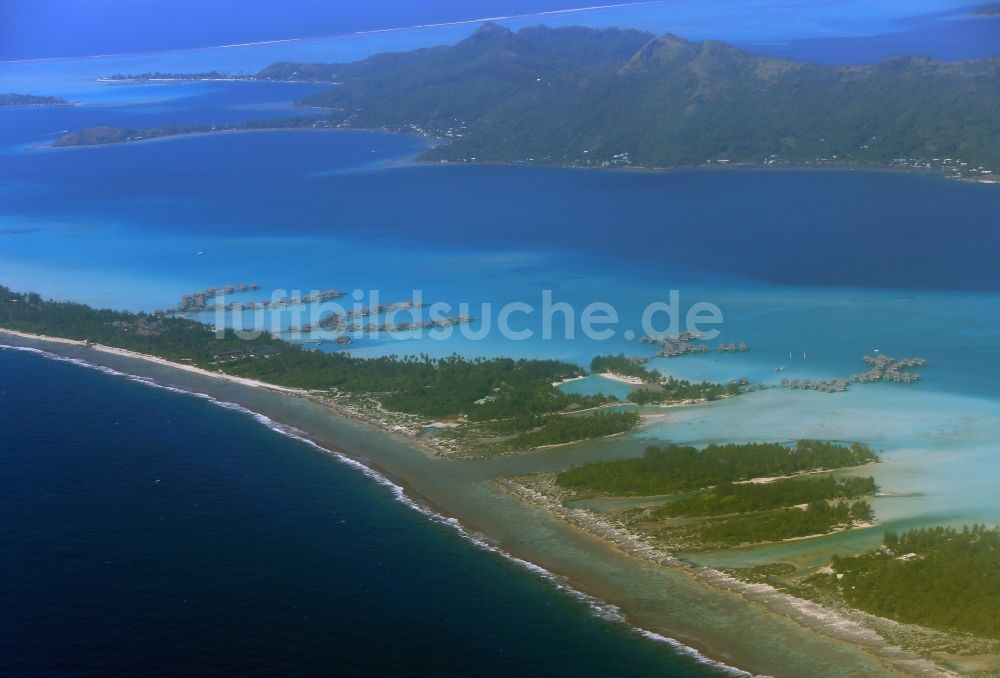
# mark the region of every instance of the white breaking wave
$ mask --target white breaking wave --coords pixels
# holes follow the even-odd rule
[[[675,639],[629,624],[619,607],[572,587],[565,579],[534,563],[518,557],[491,543],[482,535],[469,530],[458,519],[441,514],[421,504],[406,494],[405,489],[377,470],[340,452],[322,446],[310,439],[298,428],[278,422],[265,415],[233,402],[220,400],[208,394],[157,383],[151,378],[120,371],[113,368],[31,347],[0,344],[0,350],[10,350],[31,353],[56,361],[68,363],[97,371],[110,376],[119,377],[145,386],[198,398],[217,406],[249,416],[271,430],[329,455],[341,463],[358,471],[377,484],[389,489],[395,500],[435,522],[452,528],[462,537],[484,551],[495,554],[548,581],[558,590],[585,603],[594,615],[601,619],[624,624],[644,638],[666,644],[679,653],[687,656],[701,664],[715,668],[731,676],[752,677],[751,673],[709,658],[697,650]]]
[[[434,28],[482,23],[493,21],[498,21],[565,14],[579,13],[607,9],[613,9],[648,5],[663,4],[666,0],[645,0],[643,1],[622,3],[543,11],[541,12],[471,19],[398,27],[357,31],[353,35],[363,35],[421,29]],[[336,36],[319,36],[324,37],[338,37]]]
[[[172,54],[220,49],[226,49],[248,47],[313,40],[333,39],[353,35],[368,35],[373,34],[473,24],[486,22],[549,16],[638,6],[662,4],[667,0],[641,0],[641,1],[552,10],[532,13],[509,15],[424,24],[358,31],[351,33],[282,38],[240,43],[163,50],[152,52],[129,52],[76,56],[41,57],[22,59],[0,60],[0,64],[36,63],[64,61],[144,56],[153,56],[159,54]]]

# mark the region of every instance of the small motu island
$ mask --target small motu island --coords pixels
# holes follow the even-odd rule
[[[804,538],[871,524],[873,517],[871,506],[862,498],[875,494],[877,488],[872,477],[834,477],[826,472],[878,462],[875,452],[863,444],[847,446],[817,441],[800,441],[795,445],[759,444],[710,445],[703,449],[672,445],[648,448],[642,457],[589,464],[558,473],[512,480],[544,494],[552,501],[579,504],[588,497],[637,497],[640,507],[631,507],[623,501],[609,519],[637,534],[652,545],[677,553]],[[650,504],[649,498],[664,496],[662,503]]]
[[[728,569],[696,566],[698,555],[813,539],[841,532],[866,530],[879,521],[868,499],[885,490],[866,472],[880,457],[869,444],[801,440],[793,442],[711,444],[703,447],[672,444],[651,445],[639,456],[575,465],[556,471],[493,478],[492,484],[505,493],[532,504],[636,558],[683,571],[706,586],[736,592],[775,611],[811,623],[833,624],[862,639],[868,634],[906,649],[907,666],[924,666],[914,657],[948,653],[981,656],[1000,652],[1000,632],[989,604],[1000,581],[995,566],[1000,532],[982,527],[924,529],[886,534],[883,546],[852,557],[835,557],[821,570],[801,572],[785,562]],[[559,387],[586,374],[579,366],[552,360],[385,357],[360,359],[343,352],[310,351],[265,333],[252,340],[240,339],[233,330],[217,333],[178,310],[154,314],[101,310],[0,287],[0,331],[16,339],[71,344],[307,399],[330,412],[406,438],[447,463],[530,453],[561,445],[614,445],[615,436],[641,427],[644,414],[664,405],[694,407],[754,390],[743,383],[717,384],[668,378],[644,366],[641,357],[595,356],[590,371],[633,385],[626,403],[605,395],[576,395]],[[184,296],[199,301],[195,313],[220,291],[249,294],[259,286],[239,284]],[[926,581],[949,582],[937,595],[913,596]],[[316,295],[325,299],[343,294],[332,290]]]
[[[253,74],[242,74],[238,75],[213,71],[190,73],[151,72],[130,75],[116,74],[100,78],[98,82],[121,83],[168,82],[211,81],[231,81],[256,79]]]
[[[21,107],[65,106],[73,105],[72,103],[62,98],[53,96],[41,96],[28,94],[8,93],[0,93],[0,108]]]

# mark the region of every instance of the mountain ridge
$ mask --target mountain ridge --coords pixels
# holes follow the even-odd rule
[[[1000,169],[1000,58],[942,63],[924,57],[900,56],[873,65],[833,67],[754,54],[719,41],[691,41],[673,34],[656,35],[631,29],[551,28],[540,25],[516,31],[488,22],[455,45],[380,54],[352,63],[277,62],[256,73],[254,80],[326,82],[333,86],[296,102],[317,112],[315,117],[247,123],[253,129],[307,127],[371,129],[422,133],[443,140],[421,156],[423,160],[449,162],[522,162],[605,167],[628,166],[653,168],[723,164],[847,164],[943,168],[955,178],[993,181],[989,167]],[[60,139],[56,145],[78,145],[109,137],[106,131],[99,136],[77,132]],[[155,129],[157,135],[185,133],[180,128]],[[131,130],[125,140],[149,137],[140,130]]]
[[[700,164],[710,160],[738,162],[830,160],[883,163],[902,158],[967,157],[970,164],[1000,165],[1000,130],[994,110],[1000,110],[1000,59],[941,63],[921,57],[899,57],[869,66],[833,67],[762,56],[716,41],[693,42],[672,34],[656,36],[638,31],[539,27],[514,31],[489,23],[455,46],[373,57],[353,64],[327,65],[326,72],[340,84],[331,90],[306,97],[300,104],[328,109],[338,124],[363,128],[416,128],[451,141],[428,151],[427,160],[542,161],[569,164],[601,164],[626,154],[632,165],[665,166]],[[287,79],[294,65],[276,64],[257,74],[261,78]]]

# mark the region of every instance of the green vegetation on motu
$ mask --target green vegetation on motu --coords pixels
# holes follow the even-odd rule
[[[548,417],[539,429],[521,433],[507,443],[512,449],[523,450],[549,445],[562,444],[575,441],[603,437],[628,431],[638,425],[640,418],[636,412],[600,412],[588,415]]]
[[[62,106],[69,105],[70,102],[59,97],[12,93],[0,93],[0,108],[6,107],[27,106]]]
[[[188,360],[197,365],[282,386],[310,389],[337,389],[352,393],[376,394],[386,408],[407,413],[438,417],[465,415],[477,422],[552,413],[576,407],[590,407],[607,402],[607,397],[569,395],[552,386],[553,382],[583,374],[578,366],[551,360],[467,359],[457,356],[440,359],[392,356],[369,359],[356,358],[346,354],[307,351],[264,334],[251,342],[240,339],[229,329],[221,339],[207,325],[183,318],[167,318],[118,311],[93,309],[83,304],[47,301],[35,293],[17,294],[0,285],[0,324],[11,329],[88,341],[123,348],[175,360]],[[270,348],[266,358],[251,359],[251,349]],[[246,359],[227,359],[234,352]]]
[[[959,529],[943,527],[923,528],[902,533],[886,532],[882,548],[854,557],[835,557],[831,565],[834,574],[815,574],[808,580],[811,584],[836,593],[852,606],[884,617],[946,631],[958,631],[1000,640],[1000,615],[997,610],[1000,599],[1000,529],[976,525]]]
[[[621,460],[598,462],[570,469],[559,474],[556,481],[560,487],[576,491],[621,496],[639,496],[663,494],[704,488],[726,482],[787,475],[811,471],[849,467],[877,461],[877,454],[869,447],[858,442],[848,446],[829,442],[802,440],[792,448],[776,443],[754,443],[709,445],[703,451],[691,446],[668,445],[661,447],[650,446],[641,457]]]
[[[204,72],[146,72],[138,74],[117,74],[106,76],[103,80],[116,81],[140,81],[161,80],[184,81],[209,80],[245,80],[252,79],[256,77],[248,74],[238,75],[213,70]]]
[[[693,383],[687,380],[680,380],[668,377],[660,388],[645,388],[631,392],[627,397],[629,401],[638,405],[654,405],[703,400],[713,401],[725,397],[740,394],[740,385],[735,382],[727,384],[721,384],[704,381],[697,383]]]
[[[684,516],[712,516],[760,511],[838,499],[852,499],[876,493],[877,487],[872,477],[849,477],[841,478],[825,475],[815,478],[787,478],[765,483],[746,482],[742,483],[722,482],[712,488],[681,497],[656,510],[651,514],[652,518]]]
[[[623,376],[636,377],[648,383],[657,383],[663,376],[655,370],[649,370],[644,367],[641,361],[627,357],[623,354],[606,356],[596,356],[591,362],[590,370],[594,373],[611,373]]]
[[[387,410],[435,418],[462,417],[508,435],[519,434],[508,448],[521,449],[618,433],[636,426],[639,418],[633,413],[599,413],[591,416],[563,417],[563,413],[593,408],[616,400],[608,397],[566,394],[551,384],[583,373],[578,366],[551,360],[468,359],[457,356],[438,359],[393,356],[364,359],[345,354],[308,351],[265,334],[254,340],[244,340],[228,329],[220,338],[209,326],[190,320],[91,308],[82,304],[48,301],[34,293],[18,294],[0,285],[0,326],[10,329],[101,344],[144,353],[281,386],[365,395],[377,399]]]
[[[0,326],[15,330],[101,344],[152,355],[175,361],[185,361],[202,367],[213,368],[217,356],[231,352],[272,351],[294,351],[294,347],[265,334],[252,341],[241,340],[230,330],[220,337],[209,326],[182,318],[160,318],[151,315],[92,308],[87,305],[69,302],[46,301],[36,293],[20,294],[0,285]]]
[[[864,501],[850,501],[876,492],[873,478],[835,478],[830,475],[810,478],[802,477],[780,479],[764,483],[723,481],[713,487],[679,497],[658,508],[649,508],[633,512],[630,519],[639,528],[675,542],[679,539],[692,549],[708,548],[784,540],[828,533],[837,529],[845,529],[870,520],[873,516],[870,505]],[[839,458],[840,462],[851,463],[855,458],[850,453]],[[670,520],[674,518],[685,518],[680,522]]]
[[[66,147],[110,144],[183,135],[216,132],[271,131],[309,129],[325,129],[333,126],[326,117],[312,116],[292,116],[294,117],[252,120],[240,123],[214,124],[166,125],[150,128],[131,128],[100,126],[67,133],[60,137],[52,144],[56,147]]]
[[[488,23],[473,35],[453,46],[377,55],[359,62],[343,64],[278,63],[258,73],[259,78],[337,81],[338,87],[305,97],[303,105],[330,108],[330,119],[337,124],[357,128],[429,131],[449,141],[424,153],[427,160],[536,162],[596,166],[663,166],[700,165],[709,160],[743,161],[888,163],[897,158],[955,158],[1000,169],[1000,135],[995,134],[995,111],[1000,109],[999,59],[942,63],[919,57],[897,57],[874,65],[833,67],[761,56],[715,41],[693,42],[668,34],[659,37],[635,30],[533,27],[516,32]]]
[[[873,514],[870,506],[866,501],[829,503],[824,500],[810,503],[804,510],[799,508],[784,508],[760,512],[753,512],[719,521],[712,521],[699,528],[699,535],[702,541],[732,546],[740,544],[782,540],[824,534],[838,528],[845,528],[872,520]]]
[[[796,566],[786,563],[767,563],[760,565],[755,565],[746,567],[728,568],[718,568],[723,572],[734,576],[742,580],[757,583],[765,583],[774,584],[777,580],[788,577],[795,574],[797,570]]]
[[[430,417],[450,417],[465,415],[470,421],[485,422],[529,417],[607,403],[607,398],[567,394],[551,386],[552,382],[580,374],[580,369],[573,365],[549,360],[471,359],[455,356],[439,359],[391,356],[367,359],[356,358],[347,354],[301,351],[295,353],[287,352],[264,361],[244,361],[229,368],[226,372],[281,385],[317,389],[335,388],[349,393],[366,393],[377,397],[387,409]]]
[[[543,445],[559,444],[624,432],[635,427],[640,419],[635,413],[597,413],[586,416],[565,416],[569,412],[587,409],[618,401],[601,395],[590,396],[565,393],[551,384],[582,373],[577,366],[551,360],[471,359],[455,356],[439,359],[423,357],[386,357],[361,359],[338,353],[301,352],[274,356],[266,360],[243,361],[226,370],[232,374],[277,384],[320,389],[335,388],[343,392],[371,395],[388,410],[435,418],[462,418],[469,424],[482,424],[485,432],[514,437],[496,441],[489,447],[493,451],[520,451]]]

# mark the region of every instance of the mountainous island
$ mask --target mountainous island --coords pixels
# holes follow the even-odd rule
[[[60,106],[73,105],[68,101],[59,97],[47,96],[40,96],[27,94],[9,93],[0,93],[0,108],[19,107]]]
[[[833,67],[761,56],[715,41],[693,42],[671,34],[658,36],[636,30],[534,27],[516,32],[489,22],[457,45],[378,55],[350,64],[276,62],[253,77],[258,80],[337,83],[333,88],[303,98],[298,105],[316,109],[316,116],[282,121],[274,127],[318,126],[419,132],[445,140],[421,156],[426,161],[526,162],[582,166],[678,167],[711,164],[849,163],[943,168],[956,177],[988,177],[1000,163],[1000,58],[948,63],[917,57],[898,57],[870,66]],[[58,140],[56,146],[80,145],[150,137],[136,129],[125,135],[71,133]],[[261,129],[276,121],[256,121],[248,127]]]

